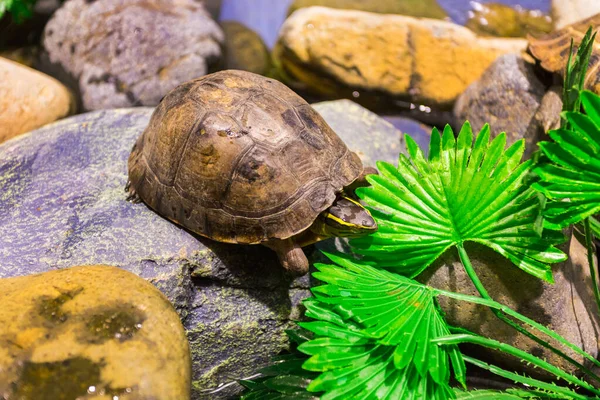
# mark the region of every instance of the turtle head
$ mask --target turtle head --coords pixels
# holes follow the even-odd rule
[[[377,231],[377,225],[369,211],[356,201],[346,196],[340,195],[332,205],[326,210],[321,213],[318,219],[320,221],[319,232],[320,235],[330,237],[358,237]]]

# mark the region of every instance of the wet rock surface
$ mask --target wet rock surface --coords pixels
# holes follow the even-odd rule
[[[429,19],[419,19],[397,15],[385,15],[357,11],[329,9],[322,7],[309,7],[297,11],[283,24],[275,54],[278,64],[294,87],[334,98],[339,97],[340,86],[351,90],[376,92],[389,98],[399,98],[439,108],[450,108],[457,96],[482,74],[485,69],[501,54],[518,53],[525,49],[527,42],[521,39],[479,38],[468,29],[448,22]]]
[[[192,0],[110,0],[104,1],[68,0],[55,14],[45,27],[43,44],[50,62],[59,66],[77,80],[82,103],[86,110],[157,104],[166,93],[181,83],[204,75],[219,62],[221,55],[220,45],[223,39],[223,33],[200,3]],[[47,70],[52,70],[53,65],[46,65]]]
[[[258,34],[241,23],[234,21],[223,21],[220,25],[225,35],[224,48],[224,69],[234,69],[247,71],[262,75],[266,75],[270,70],[272,66],[270,53],[264,42]]]
[[[540,121],[536,116],[547,89],[537,76],[535,70],[535,66],[516,55],[506,55],[497,59],[484,73],[479,80],[469,86],[465,92],[461,94],[456,103],[454,109],[455,116],[458,124],[462,124],[466,120],[470,121],[474,130],[479,131],[485,123],[489,123],[493,136],[503,132],[507,132],[507,142],[511,144],[524,137],[526,141],[526,156],[537,149],[536,143],[542,138],[545,132],[545,121]]]
[[[295,0],[291,5],[287,13],[290,14],[301,8],[313,6],[320,6],[339,9],[356,10],[386,14],[398,14],[416,17],[443,19],[447,17],[445,10],[440,6],[436,0],[375,0],[371,1],[351,0]]]
[[[48,400],[107,398],[132,399],[187,399],[190,392],[190,356],[185,332],[177,314],[167,299],[152,285],[133,274],[118,268],[107,266],[86,266],[69,268],[33,275],[0,280],[0,391],[4,398]]]
[[[73,96],[66,87],[54,79],[44,74],[5,58],[0,57],[0,143],[13,137],[44,125],[71,114],[75,108]]]
[[[0,194],[0,277],[14,277],[85,264],[109,264],[128,270],[149,281],[161,290],[174,305],[187,331],[193,364],[193,398],[221,398],[234,393],[238,388],[230,387],[216,395],[203,395],[200,391],[255,372],[257,368],[288,344],[284,332],[302,313],[299,302],[308,295],[309,276],[292,281],[284,274],[275,254],[262,246],[239,246],[216,242],[193,235],[157,215],[143,204],[133,204],[126,201],[127,160],[133,144],[148,122],[152,109],[139,108],[92,112],[63,120],[0,146]],[[400,134],[385,121],[377,122],[375,115],[365,111],[348,132],[342,132],[340,123],[352,112],[341,108],[342,116],[326,117],[344,140],[352,144],[351,136],[371,131],[390,133],[393,141],[399,140]],[[390,150],[388,162],[395,162],[398,154]],[[306,252],[310,256],[314,249],[308,248]],[[377,157],[387,157],[381,152]]]
[[[531,10],[520,7],[515,8],[504,4],[498,3],[481,4],[477,3],[477,7],[470,13],[470,17],[465,26],[480,35],[486,36],[509,37],[525,37],[529,34],[538,35],[550,32],[553,28],[552,20],[550,16],[538,10]]]

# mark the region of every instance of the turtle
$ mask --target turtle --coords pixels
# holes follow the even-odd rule
[[[373,169],[364,169],[358,155],[350,150],[325,121],[308,103],[281,82],[249,72],[236,70],[224,70],[181,84],[166,95],[153,112],[148,125],[135,142],[128,160],[128,182],[126,188],[132,201],[142,201],[157,213],[194,233],[219,242],[243,244],[261,244],[275,251],[283,267],[295,276],[308,273],[309,264],[302,247],[330,237],[358,237],[377,231],[377,224],[368,210],[361,205],[349,188],[365,184],[364,175]]]

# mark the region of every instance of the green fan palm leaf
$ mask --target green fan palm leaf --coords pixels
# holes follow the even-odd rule
[[[305,370],[322,372],[308,387],[309,390],[326,392],[320,399],[443,399],[454,398],[454,393],[449,384],[449,371],[452,363],[458,381],[464,383],[464,363],[457,346],[439,346],[431,341],[450,333],[437,308],[432,290],[409,279],[383,270],[379,270],[345,257],[326,254],[336,265],[316,264],[318,271],[314,276],[327,284],[312,289],[316,297],[305,301],[308,316],[318,320],[299,324],[305,329],[313,332],[316,338],[300,345],[298,349],[311,357],[302,365]]]
[[[535,168],[534,172],[541,178],[532,186],[552,201],[548,202],[544,214],[546,226],[553,228],[562,228],[582,221],[600,211],[600,96],[585,90],[581,95],[581,101],[586,114],[575,112],[567,112],[563,113],[571,129],[560,129],[548,132],[554,142],[540,142],[540,148],[552,163],[542,164]]]
[[[410,136],[405,137],[408,157],[401,155],[397,167],[385,162],[377,163],[381,175],[372,175],[367,178],[372,187],[358,189],[358,194],[377,219],[379,230],[375,234],[350,242],[366,261],[377,262],[378,266],[394,270],[409,277],[416,276],[449,248],[470,241],[481,243],[497,251],[525,271],[552,283],[550,263],[564,260],[567,256],[553,246],[565,240],[561,232],[549,231],[539,234],[536,225],[540,210],[540,202],[534,190],[524,183],[532,168],[532,161],[520,162],[525,147],[522,140],[505,149],[506,135],[501,134],[491,141],[489,127],[485,126],[474,141],[473,133],[468,122],[462,128],[457,139],[448,125],[441,135],[435,128],[432,133],[428,160]]]

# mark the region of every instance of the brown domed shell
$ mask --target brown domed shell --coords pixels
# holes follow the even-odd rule
[[[136,142],[129,159],[130,186],[145,203],[162,215],[194,232],[219,241],[239,243],[257,243],[276,238],[286,239],[308,228],[320,213],[332,204],[338,192],[357,178],[363,169],[360,160],[342,141],[315,110],[296,94],[280,82],[247,72],[230,70],[215,73],[181,85],[165,96],[154,112],[148,126]]]
[[[573,54],[575,54],[580,43],[589,27],[592,26],[593,30],[597,30],[600,26],[600,13],[589,18],[568,26],[564,28],[538,38],[529,37],[529,45],[528,50],[540,63],[541,67],[550,72],[560,74],[564,79],[564,75],[569,56],[570,45],[572,37],[574,42],[573,50]],[[600,94],[600,76],[599,72],[600,58],[600,45],[597,38],[593,45],[593,49],[586,76],[585,87],[590,90]]]

